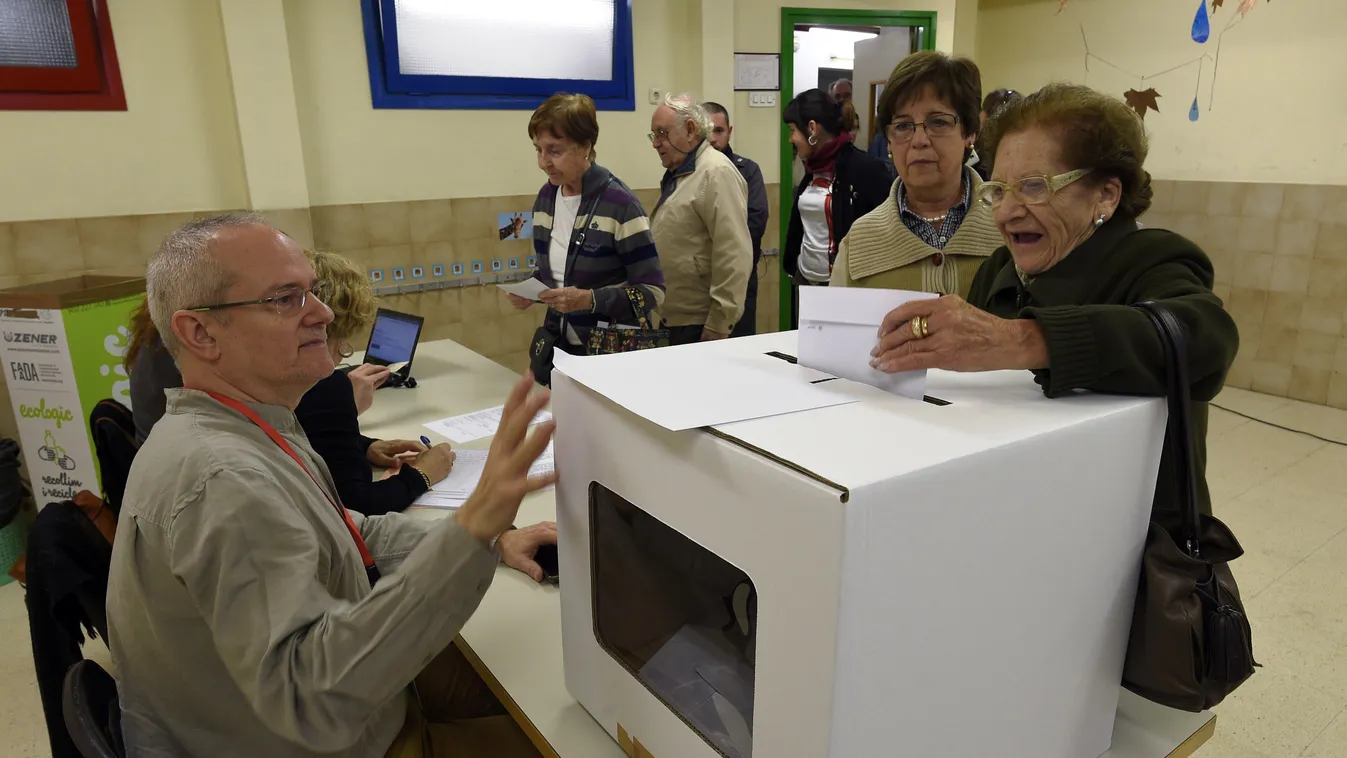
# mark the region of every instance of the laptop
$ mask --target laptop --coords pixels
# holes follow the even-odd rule
[[[406,377],[410,376],[411,366],[425,319],[416,315],[380,308],[377,312],[364,359],[365,363],[387,366],[396,374]]]

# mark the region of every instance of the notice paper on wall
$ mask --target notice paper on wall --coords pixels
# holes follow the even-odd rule
[[[500,424],[503,411],[503,405],[491,408],[425,423],[425,427],[457,443],[465,443],[488,437],[494,436]],[[551,419],[551,412],[543,410],[532,420],[531,425],[542,423]]]
[[[434,484],[431,489],[414,501],[411,507],[421,507],[443,509],[457,509],[463,505],[476,488],[481,478],[488,455],[486,450],[458,450],[454,464],[446,478]],[[530,469],[529,476],[538,476],[550,473],[555,469],[553,447],[550,443]]]
[[[802,287],[800,293],[798,360],[800,365],[881,389],[891,393],[919,400],[924,396],[926,377],[925,370],[889,374],[870,367],[871,352],[878,343],[878,330],[888,312],[910,301],[936,298],[934,294],[895,290],[829,287]]]

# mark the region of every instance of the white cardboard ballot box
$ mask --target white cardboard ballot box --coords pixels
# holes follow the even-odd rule
[[[1026,371],[977,374],[930,373],[925,402],[855,385],[856,402],[699,429],[671,432],[581,384],[570,362],[553,373],[565,676],[568,689],[629,754],[663,758],[865,758],[882,755],[933,758],[1094,758],[1109,748],[1133,601],[1167,414],[1161,400],[1088,394],[1047,400]],[[800,368],[767,353],[794,355],[794,332],[692,346],[698,359],[763,356],[789,375]],[[635,352],[603,365],[640,384],[645,358]],[[653,398],[677,406],[677,396]]]

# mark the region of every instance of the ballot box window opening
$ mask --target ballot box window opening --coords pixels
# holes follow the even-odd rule
[[[595,636],[600,646],[721,755],[727,758],[751,758],[757,617],[757,592],[750,576],[595,481],[589,486],[592,586]]]

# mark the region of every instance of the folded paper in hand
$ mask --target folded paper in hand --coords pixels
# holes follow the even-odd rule
[[[504,291],[529,300],[538,301],[541,293],[549,289],[547,286],[537,279],[531,277],[520,281],[506,284],[497,284],[496,286]]]
[[[799,365],[876,387],[894,394],[920,399],[925,395],[926,370],[889,374],[870,367],[871,352],[878,343],[878,329],[887,313],[909,301],[936,298],[934,294],[895,290],[829,287],[804,287],[799,290],[800,304],[798,358]]]

